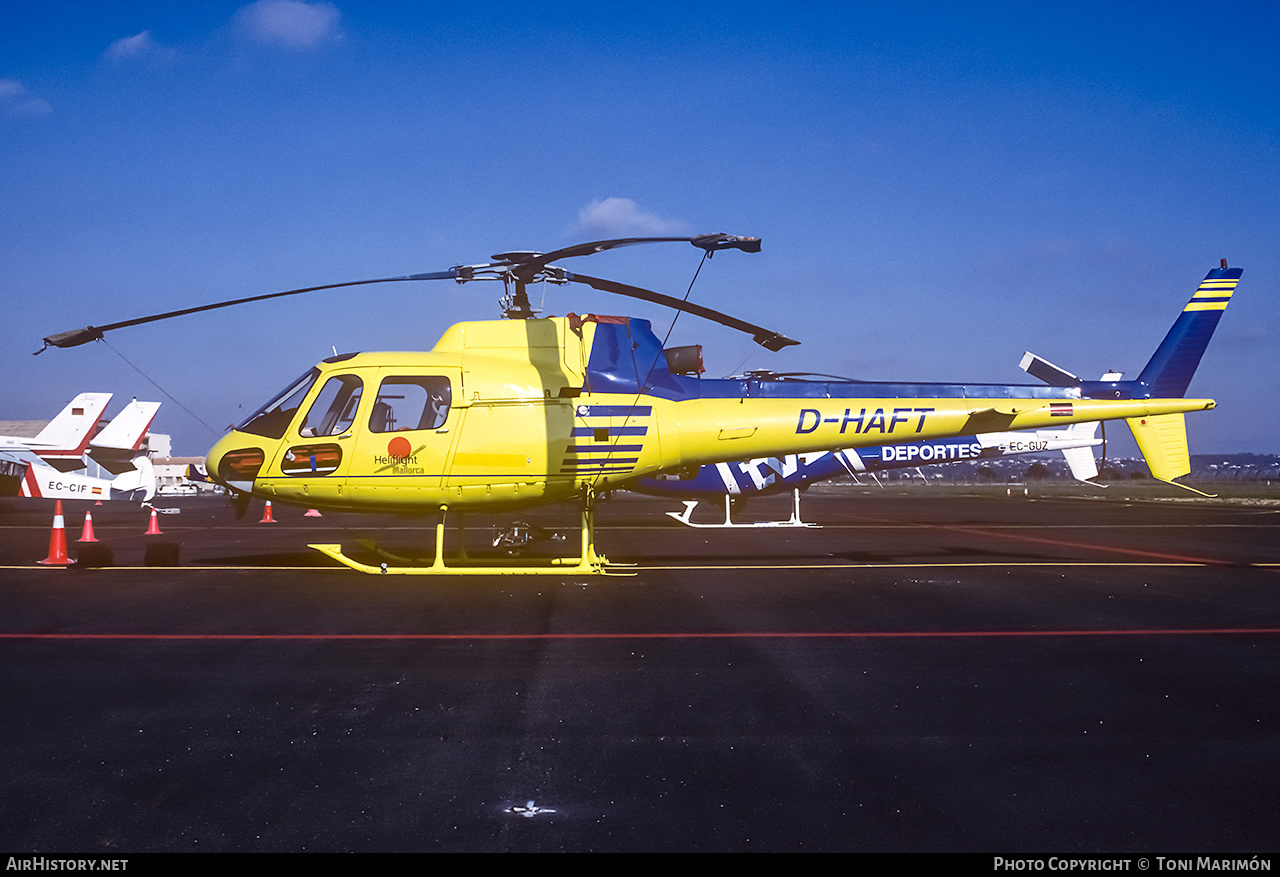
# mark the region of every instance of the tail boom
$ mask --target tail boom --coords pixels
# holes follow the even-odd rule
[[[1216,403],[1210,399],[1051,400],[905,398],[875,399],[801,399],[785,404],[780,400],[747,400],[726,405],[722,399],[679,402],[669,421],[678,425],[662,431],[663,457],[677,450],[681,466],[713,464],[717,462],[881,445],[891,442],[934,440],[951,436],[1047,428],[1099,421],[1149,417],[1212,409]],[[635,468],[635,475],[646,475],[643,458]],[[861,418],[860,429],[855,433],[852,425]]]

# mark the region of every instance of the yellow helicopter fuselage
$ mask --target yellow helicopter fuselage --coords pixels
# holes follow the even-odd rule
[[[272,500],[323,509],[431,513],[443,506],[456,509],[519,507],[609,490],[636,478],[726,460],[791,454],[1118,418],[1157,418],[1213,407],[1212,400],[1082,397],[1078,389],[1011,385],[911,385],[812,380],[705,379],[672,372],[660,344],[643,320],[570,317],[459,323],[449,329],[430,353],[366,353],[329,358],[213,447],[207,461],[209,475],[230,488]]]

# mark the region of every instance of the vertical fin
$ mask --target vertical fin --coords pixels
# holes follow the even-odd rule
[[[1243,269],[1226,267],[1223,259],[1223,267],[1209,272],[1192,297],[1138,378],[1139,382],[1149,387],[1151,398],[1179,398],[1184,396],[1209,341],[1243,273]]]
[[[31,446],[44,456],[81,456],[88,446],[93,433],[111,397],[111,393],[80,393],[31,441]]]
[[[1126,420],[1154,478],[1168,482],[1191,471],[1185,427],[1185,419],[1182,413],[1130,418]]]
[[[136,451],[140,448],[147,431],[161,403],[155,402],[139,402],[135,400],[129,404],[95,436],[91,442],[91,448],[124,451]]]

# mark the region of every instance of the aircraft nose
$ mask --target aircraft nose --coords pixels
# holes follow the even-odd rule
[[[232,432],[222,438],[211,448],[206,456],[206,471],[211,479],[228,488],[247,493],[252,491],[254,480],[265,460],[264,449],[252,442],[250,436]]]

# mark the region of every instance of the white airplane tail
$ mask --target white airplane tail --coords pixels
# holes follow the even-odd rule
[[[135,399],[124,408],[91,442],[88,453],[95,462],[117,475],[132,470],[146,434],[161,403],[157,402],[140,402]]]
[[[111,398],[111,393],[80,393],[28,444],[34,451],[47,460],[77,460],[84,454],[90,443],[93,433]]]

